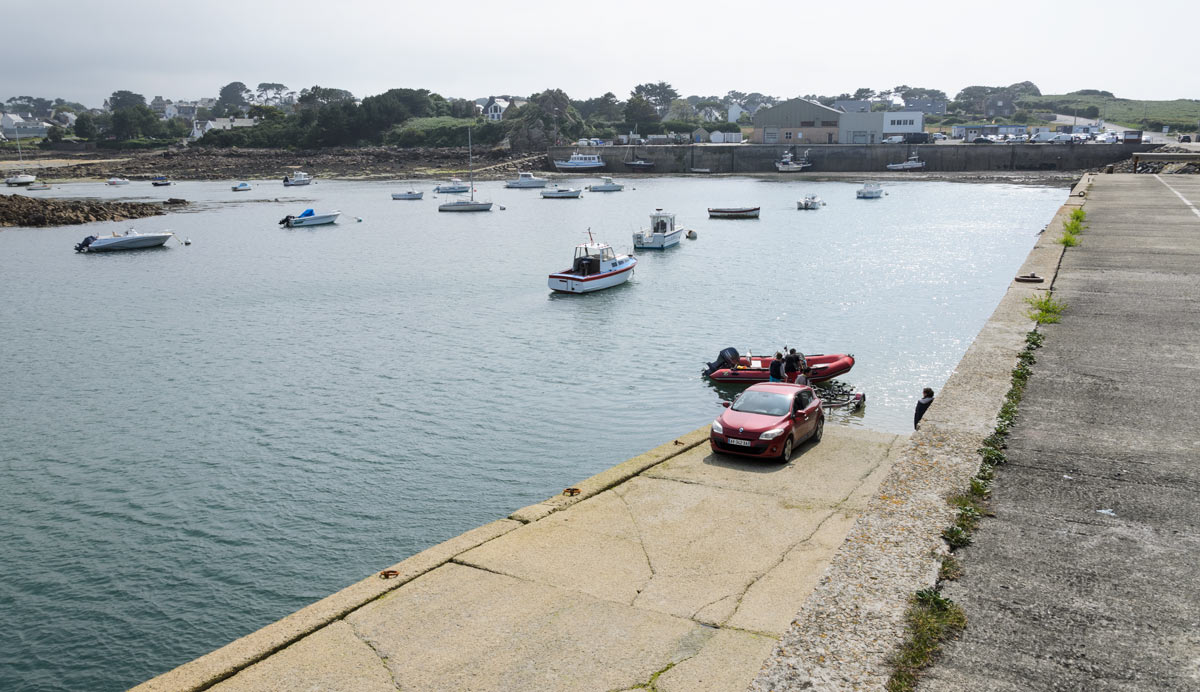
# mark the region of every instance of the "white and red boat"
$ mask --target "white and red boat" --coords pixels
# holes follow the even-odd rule
[[[727,383],[745,383],[764,382],[769,380],[769,368],[773,356],[741,356],[735,348],[726,348],[721,352],[716,360],[707,364],[703,374],[712,380]],[[804,357],[810,370],[808,377],[810,382],[821,382],[837,377],[850,371],[856,362],[852,354],[805,354]]]
[[[572,267],[548,276],[548,287],[556,292],[575,293],[587,293],[615,286],[624,283],[633,275],[637,259],[628,255],[616,255],[609,244],[595,242],[589,229],[589,242],[576,246]]]

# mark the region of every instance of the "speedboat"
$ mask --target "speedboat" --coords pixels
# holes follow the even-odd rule
[[[925,168],[926,164],[920,160],[918,154],[912,154],[906,161],[899,163],[887,164],[886,169],[895,171],[918,170]]]
[[[392,193],[390,197],[394,200],[420,200],[423,196],[423,191],[418,191],[410,190],[406,192],[396,193]]]
[[[818,209],[825,204],[821,198],[812,194],[810,194],[805,196],[803,200],[797,202],[797,210],[813,210]]]
[[[589,242],[576,246],[572,267],[548,276],[548,287],[556,292],[573,293],[586,293],[604,289],[624,283],[632,276],[638,259],[628,255],[616,255],[609,244],[595,242],[589,229]]]
[[[250,183],[243,181],[231,186],[231,190],[235,192],[240,191],[248,191],[252,190],[252,186]]]
[[[5,184],[10,187],[17,186],[25,186],[32,185],[36,180],[36,176],[31,174],[21,173],[9,177],[5,179]]]
[[[285,175],[282,181],[284,186],[296,186],[309,185],[312,181],[312,177],[306,173],[301,171],[298,171]]]
[[[466,193],[470,191],[471,186],[465,184],[458,178],[451,178],[449,183],[439,185],[434,188],[434,192],[439,193],[444,193],[455,194]]]
[[[561,171],[581,171],[600,170],[604,169],[606,165],[598,154],[582,154],[574,151],[567,161],[557,160],[554,161],[556,168]]]
[[[152,186],[159,187],[170,186],[173,184],[172,181],[166,180],[152,180],[151,182]]]
[[[543,198],[552,199],[569,199],[580,198],[582,190],[575,188],[556,188],[543,190],[540,193]]]
[[[122,234],[115,232],[110,236],[89,236],[75,246],[75,252],[80,253],[142,249],[163,246],[167,240],[174,236],[173,232],[167,231],[156,233],[140,233],[130,228]]]
[[[678,244],[685,231],[682,227],[676,227],[674,213],[665,212],[661,209],[657,209],[650,216],[650,228],[633,233],[633,243],[635,249],[664,249]]]
[[[105,184],[112,186],[117,186],[126,185],[130,184],[130,180],[118,177],[114,177],[107,180]]]
[[[754,207],[750,208],[708,208],[709,218],[738,219],[754,219],[759,218],[760,212],[760,207]]]
[[[806,150],[803,156],[799,160],[794,159],[793,155],[790,151],[784,153],[779,161],[777,161],[775,165],[778,172],[800,172],[813,165],[808,158],[809,150]]]
[[[702,374],[713,381],[729,383],[748,383],[769,381],[771,356],[755,356],[748,354],[742,357],[734,347],[722,350],[715,361],[708,363]],[[805,354],[804,358],[810,371],[807,378],[811,382],[821,382],[837,377],[850,371],[856,362],[853,354]]]
[[[862,199],[877,199],[882,197],[884,193],[879,184],[874,182],[867,182],[863,187],[856,191],[857,198]]]
[[[507,181],[504,187],[511,188],[543,188],[548,184],[548,179],[537,177],[529,172],[518,172],[518,179]]]
[[[603,192],[622,191],[624,187],[624,184],[614,183],[612,178],[608,176],[604,176],[600,179],[604,182],[598,184],[594,184],[588,187],[588,190],[592,192]]]
[[[306,210],[297,216],[288,215],[279,221],[279,225],[290,228],[322,225],[334,223],[340,215],[340,211],[335,210],[327,213],[317,214],[311,208]]]

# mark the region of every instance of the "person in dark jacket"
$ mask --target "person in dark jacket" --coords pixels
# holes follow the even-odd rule
[[[794,349],[790,349],[789,353],[784,358],[784,370],[785,381],[791,383],[795,382],[797,375],[800,370],[800,358]]]
[[[924,388],[922,398],[918,400],[915,411],[914,424],[914,429],[919,428],[919,423],[923,416],[934,400],[934,391],[930,388]]]
[[[782,352],[777,352],[770,364],[769,369],[769,382],[784,382],[784,362]]]

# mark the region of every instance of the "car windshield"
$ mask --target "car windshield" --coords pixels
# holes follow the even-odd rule
[[[775,416],[782,416],[788,413],[791,400],[789,396],[777,393],[760,391],[746,391],[735,401],[731,408],[735,411]]]

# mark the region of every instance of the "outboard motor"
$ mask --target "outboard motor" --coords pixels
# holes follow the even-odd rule
[[[280,226],[284,226],[288,225],[291,220],[296,217],[292,215],[287,215],[280,220],[279,223]]]
[[[703,375],[710,376],[716,371],[723,368],[732,368],[738,363],[740,356],[736,348],[728,347],[721,351],[715,361],[708,363]]]
[[[85,252],[90,245],[96,240],[97,240],[97,236],[88,236],[82,241],[76,245],[74,249],[78,253]]]

